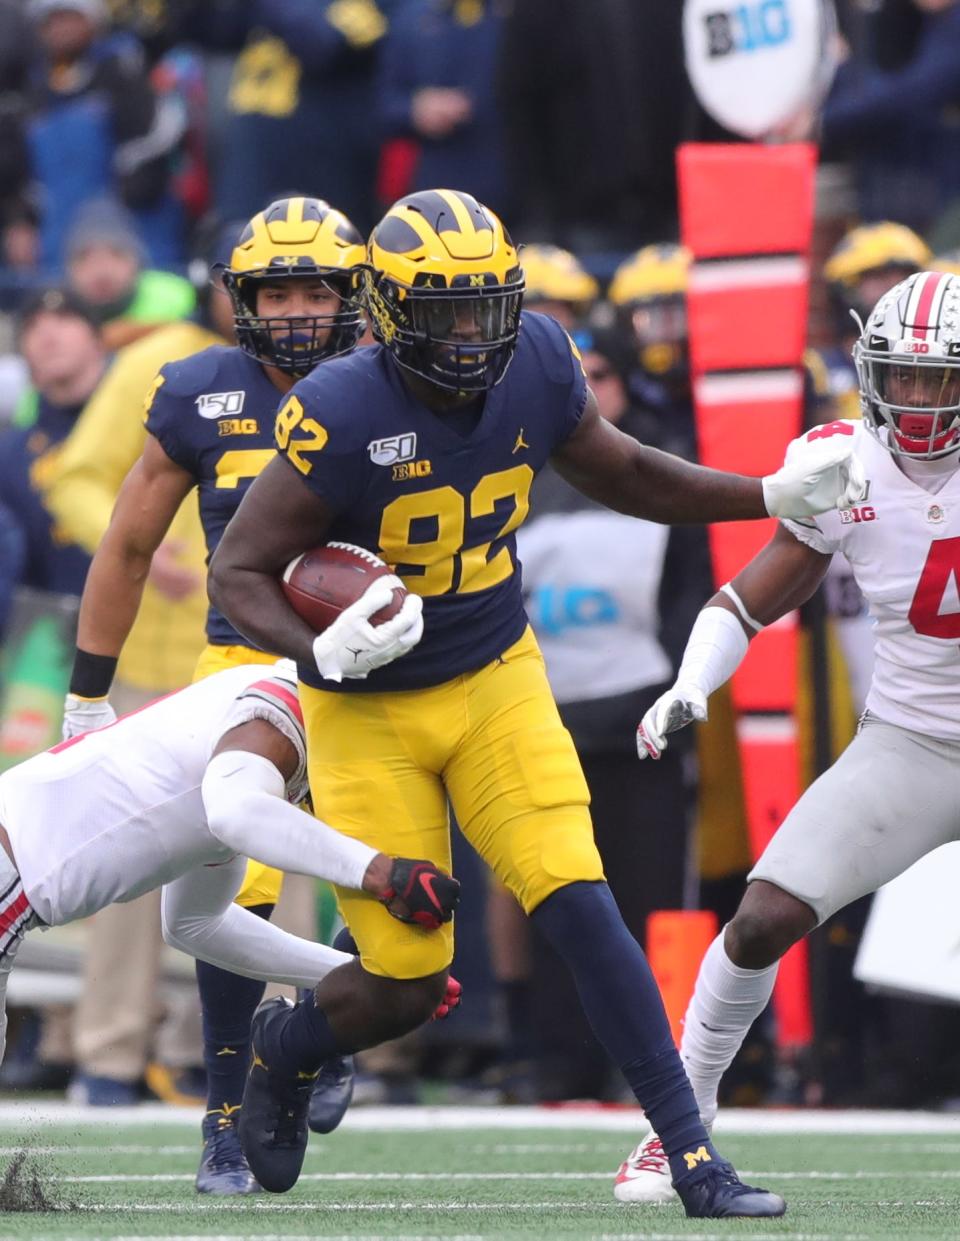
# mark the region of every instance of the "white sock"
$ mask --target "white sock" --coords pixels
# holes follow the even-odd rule
[[[766,1006],[772,993],[779,962],[760,970],[741,969],[731,962],[725,951],[722,931],[706,952],[698,974],[694,993],[685,1015],[680,1054],[693,1088],[703,1122],[711,1127],[717,1115],[717,1091],[722,1076],[733,1060],[753,1022]]]

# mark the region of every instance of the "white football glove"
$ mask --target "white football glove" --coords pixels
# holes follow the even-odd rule
[[[816,441],[796,440],[790,445],[785,463],[780,469],[762,479],[764,502],[769,515],[782,518],[797,518],[810,517],[834,508],[850,508],[862,499],[867,484],[862,463],[852,452],[850,437],[835,436]]]
[[[87,699],[68,693],[65,699],[63,720],[61,734],[64,741],[113,723],[118,718],[107,698]]]
[[[380,625],[370,625],[370,617],[390,603],[394,589],[404,585],[396,575],[390,575],[376,579],[356,602],[346,608],[328,628],[313,641],[313,652],[321,677],[338,683],[344,678],[363,679],[372,671],[407,653],[419,642],[423,632],[422,599],[417,594],[409,593],[396,616]]]
[[[666,734],[676,731],[694,721],[706,721],[708,712],[706,697],[698,687],[677,683],[658,698],[645,714],[637,728],[636,738],[638,757],[642,760],[649,757],[657,761],[667,746]]]

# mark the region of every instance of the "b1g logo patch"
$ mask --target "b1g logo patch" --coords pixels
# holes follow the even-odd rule
[[[368,451],[372,462],[377,465],[386,466],[395,466],[401,463],[414,460],[416,453],[417,435],[413,432],[409,432],[373,441],[368,446]]]
[[[869,522],[877,520],[877,513],[875,507],[868,505],[863,505],[853,508],[839,510],[840,524],[858,524],[862,522]]]
[[[226,416],[236,417],[242,411],[246,395],[244,391],[229,391],[231,392],[208,393],[200,395],[196,399],[197,411],[201,417],[208,419],[215,419]]]
[[[254,435],[259,433],[259,423],[254,419],[249,418],[243,419],[228,418],[218,422],[218,436],[225,437],[236,435]]]
[[[429,459],[424,459],[392,465],[392,477],[394,481],[404,481],[410,479],[427,477],[432,474],[432,465]]]

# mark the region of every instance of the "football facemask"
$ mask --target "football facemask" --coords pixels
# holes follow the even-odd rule
[[[253,303],[250,312],[235,317],[238,345],[263,364],[270,365],[295,376],[305,375],[320,362],[353,350],[363,330],[363,320],[358,277],[329,272],[320,280],[324,287],[337,296],[339,309],[326,314],[281,316],[256,314],[257,287],[277,280],[276,273],[264,278],[247,277],[244,283],[244,302]],[[303,276],[292,272],[281,278],[309,282],[318,280],[317,276]]]
[[[640,367],[653,379],[671,382],[685,380],[688,369],[688,329],[686,301],[691,256],[688,250],[671,242],[645,246],[618,267],[610,284],[609,299],[616,308],[618,320],[625,339],[635,351]]]
[[[686,374],[688,367],[688,328],[685,297],[681,296],[654,299],[645,303],[638,303],[629,308],[629,330],[638,360],[643,370],[656,379],[666,379]]]
[[[862,387],[871,393],[871,403],[877,414],[877,420],[867,419],[871,429],[883,427],[885,433],[882,437],[885,446],[893,453],[932,458],[945,455],[960,446],[960,359],[953,363],[868,357],[862,363]]]
[[[408,295],[405,300],[412,333],[408,351],[397,361],[439,387],[460,392],[483,391],[495,386],[503,376],[515,345],[520,296],[518,292],[496,290],[483,297],[471,292],[447,292],[439,296]],[[403,329],[398,329],[398,336],[403,337]]]

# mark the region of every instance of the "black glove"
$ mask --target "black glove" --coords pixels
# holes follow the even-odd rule
[[[385,905],[389,913],[402,922],[416,925],[433,931],[451,920],[459,899],[460,883],[429,861],[404,858],[395,858],[389,876],[390,886],[378,899]]]

